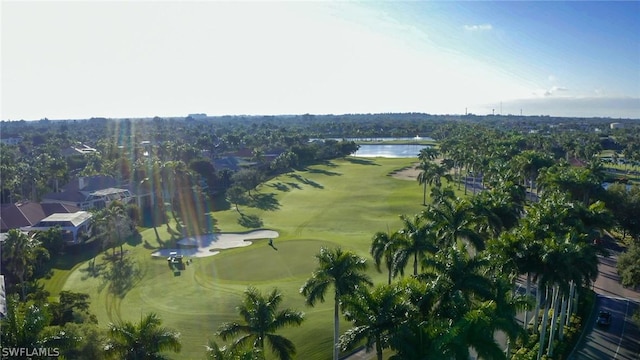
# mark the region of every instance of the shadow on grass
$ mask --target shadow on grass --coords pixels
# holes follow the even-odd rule
[[[287,184],[280,182],[277,183],[267,185],[269,186],[283,192],[287,192],[290,191],[289,185],[288,187]]]
[[[272,210],[270,211],[276,210],[280,208],[280,203],[275,197],[275,193],[271,193],[267,194],[255,194],[252,199],[248,206],[250,206],[258,208],[262,210]]]
[[[343,174],[336,172],[330,171],[322,169],[308,169],[307,171],[310,173],[327,175],[328,176],[340,176]]]
[[[66,247],[62,256],[57,256],[55,262],[51,267],[55,269],[66,270],[70,270],[77,264],[90,260],[99,254],[101,250],[101,243],[98,241],[91,241],[85,243]]]
[[[140,233],[136,231],[133,235],[132,235],[126,240],[126,244],[130,245],[130,246],[134,247],[138,245],[142,244],[142,237]]]
[[[128,291],[132,289],[136,281],[140,278],[141,272],[136,262],[127,256],[120,261],[111,261],[104,271],[102,271],[102,277],[103,281],[100,286],[99,291],[103,290],[105,287],[112,294],[120,298],[124,297]]]
[[[241,214],[241,218],[237,220],[239,224],[244,227],[249,228],[259,228],[263,227],[263,221],[258,216],[254,215],[247,215]]]
[[[215,211],[220,211],[227,210],[231,209],[232,205],[229,201],[227,201],[226,197],[223,192],[221,192],[211,197],[211,199],[210,203],[211,209],[215,209]]]
[[[144,240],[144,242],[143,247],[148,250],[155,250],[159,248],[159,247],[154,246],[150,244],[147,240]],[[160,241],[162,240],[157,239]]]
[[[292,188],[298,189],[302,189],[299,184],[291,182],[285,183],[288,185]]]
[[[93,260],[88,262],[86,267],[80,268],[79,270],[81,274],[81,280],[86,280],[90,278],[96,278],[101,276],[106,269],[107,265],[106,263],[96,263],[94,258]]]
[[[374,161],[375,160],[361,158],[347,157],[346,160],[351,163],[356,164],[363,165],[367,165],[382,166]]]
[[[292,175],[288,175],[288,176],[297,180],[304,184],[309,185],[315,188],[323,189],[325,187],[320,184],[312,180],[306,178],[298,174],[290,174]]]

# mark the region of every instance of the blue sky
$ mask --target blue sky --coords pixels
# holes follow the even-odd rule
[[[640,117],[640,1],[629,2],[425,2],[212,2],[111,2],[107,1],[41,2],[1,2],[2,63],[0,120],[53,118],[184,116],[190,113],[224,114],[265,114],[415,112],[438,114],[490,113],[565,116]]]

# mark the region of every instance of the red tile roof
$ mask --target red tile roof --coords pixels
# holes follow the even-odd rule
[[[27,226],[32,226],[44,218],[54,213],[66,213],[79,211],[80,209],[76,207],[57,203],[45,204],[30,202],[23,202],[19,203],[2,205],[0,208],[0,232],[5,232],[9,230]]]

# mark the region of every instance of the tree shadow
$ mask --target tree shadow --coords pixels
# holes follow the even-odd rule
[[[269,210],[271,211],[279,209],[280,207],[279,201],[275,197],[275,193],[271,193],[267,194],[256,194],[249,205],[258,208],[262,210]]]
[[[67,246],[64,251],[64,255],[55,257],[55,262],[52,266],[53,269],[70,270],[77,264],[90,260],[99,254],[101,250],[101,241],[94,240],[81,244]]]
[[[136,262],[127,256],[120,261],[112,261],[109,265],[102,273],[103,282],[99,288],[99,292],[105,288],[105,286],[110,293],[120,298],[124,298],[127,292],[131,290],[136,282],[140,277],[141,272]]]
[[[382,166],[374,161],[374,160],[362,158],[348,157],[347,156],[346,160],[351,163],[356,164],[363,165],[367,165]]]
[[[241,214],[241,218],[238,219],[238,224],[244,227],[249,228],[259,228],[263,227],[263,221],[258,216],[254,215],[247,215]]]
[[[285,183],[288,185],[292,188],[298,189],[302,189],[299,184],[291,182]]]
[[[316,188],[322,189],[325,187],[320,184],[314,181],[304,177],[298,174],[290,174],[292,175],[287,175],[299,181],[304,184],[309,185]]]
[[[269,184],[268,186],[275,188],[275,189],[283,192],[287,192],[290,191],[289,185],[288,187],[287,184],[280,182],[273,184]]]
[[[141,234],[137,231],[135,231],[132,235],[127,238],[126,243],[127,244],[133,247],[142,244],[142,238]]]
[[[343,174],[341,173],[335,172],[322,169],[308,169],[307,171],[310,173],[314,173],[321,174],[329,176],[340,176]]]
[[[154,246],[150,244],[147,240],[144,240],[143,247],[148,250],[157,250],[159,247]],[[161,240],[157,241],[160,243]]]
[[[320,164],[328,167],[338,167],[338,165],[333,162],[329,160],[325,160],[325,161],[320,162]]]
[[[232,205],[226,198],[226,195],[225,197],[223,192],[212,197],[211,204],[212,208],[218,210],[227,210],[231,209]]]
[[[107,264],[103,262],[99,263],[95,263],[95,258],[88,262],[86,267],[80,268],[79,270],[82,275],[80,280],[86,280],[90,278],[96,278],[100,277],[105,270],[107,266]]]

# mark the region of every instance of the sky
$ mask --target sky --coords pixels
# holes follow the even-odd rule
[[[422,112],[432,114],[511,114],[589,117],[640,118],[640,1],[614,2],[551,2],[367,1],[360,2],[258,1],[253,2],[189,1],[69,1],[1,1],[1,23],[1,120],[76,119],[95,117],[122,118],[186,116],[194,112],[212,115],[251,115]]]

